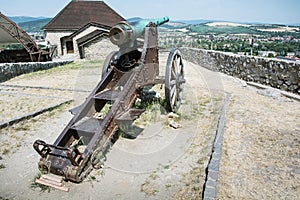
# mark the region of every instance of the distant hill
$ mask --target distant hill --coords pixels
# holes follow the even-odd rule
[[[271,23],[257,22],[240,22],[232,21],[216,20],[204,19],[201,19],[197,20],[175,20],[178,22],[189,24],[191,25],[204,24],[212,22],[227,22],[231,23],[246,24],[264,25],[268,24],[270,25],[274,25]],[[293,23],[289,24],[273,24],[275,25],[292,26],[300,26],[300,23]]]
[[[128,21],[133,21],[142,20],[144,18],[137,17],[134,17],[126,19]]]
[[[40,29],[47,24],[48,23],[49,23],[52,18],[46,18],[37,20],[32,21],[24,22],[18,24],[21,28],[27,32],[39,32],[43,31]]]
[[[173,29],[182,28],[188,26],[188,24],[182,22],[176,21],[168,21],[170,22],[166,23],[159,27],[160,29],[162,28],[169,29]],[[126,19],[127,21],[132,22],[139,20],[145,19],[143,18],[137,17],[134,17]]]
[[[52,18],[42,17],[43,16],[39,17],[21,16],[11,16],[7,17],[9,18],[16,23],[24,30],[31,33],[34,32],[42,32],[41,28],[49,22]]]
[[[259,23],[238,23],[239,25],[234,27],[232,24],[237,24],[236,22],[227,22],[220,20],[212,20],[200,19],[198,20],[172,20],[168,23],[161,26],[160,29],[169,29],[173,30],[176,29],[180,29],[189,30],[193,32],[198,32],[204,34],[221,34],[219,33],[235,34],[239,33],[254,34],[263,31],[277,30],[281,31],[286,29],[281,27],[286,25],[275,25]],[[40,17],[16,16],[8,17],[11,19],[27,32],[42,32],[41,28],[49,22],[52,18]],[[218,22],[217,24],[224,23],[231,24],[232,26],[207,26],[210,24],[214,24],[214,22]],[[135,21],[143,18],[137,17],[126,19],[129,21]],[[296,26],[300,26],[300,22],[292,25]],[[299,33],[299,28],[294,30]],[[244,26],[244,24],[248,26]],[[281,30],[277,29],[281,28]]]
[[[188,29],[190,32],[194,32],[194,33],[207,35],[211,34],[215,35],[226,34],[224,35],[233,34],[241,34],[264,35],[268,35],[268,37],[277,37],[278,35],[283,36],[287,36],[287,35],[291,36],[295,38],[299,38],[300,36],[300,27],[292,27],[284,25],[264,24],[243,24],[228,22],[212,22],[210,23],[190,25],[189,25]]]
[[[161,28],[172,29],[178,29],[185,28],[189,26],[189,24],[184,23],[175,21],[171,21],[167,23],[162,25]]]
[[[201,19],[197,20],[176,20],[176,22],[180,22],[182,23],[194,25],[199,24],[203,24],[211,22],[224,22],[221,20],[210,20]]]
[[[20,23],[34,21],[44,19],[46,19],[46,17],[37,17],[21,16],[10,16],[9,18],[13,21],[18,24]]]

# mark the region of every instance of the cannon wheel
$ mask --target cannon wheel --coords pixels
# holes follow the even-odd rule
[[[168,57],[165,76],[165,91],[166,105],[166,109],[170,112],[176,112],[179,108],[182,100],[183,90],[183,83],[185,82],[184,75],[184,67],[181,54],[179,50],[177,49],[172,49]]]
[[[111,64],[117,59],[118,55],[118,51],[112,51],[106,58],[103,65],[102,72],[102,77],[101,75],[102,79],[103,79],[107,72],[111,69],[112,69],[113,65]]]

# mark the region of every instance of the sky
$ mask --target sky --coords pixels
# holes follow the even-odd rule
[[[165,16],[169,16],[171,20],[189,20],[202,19],[217,20],[239,22],[257,22],[270,23],[287,24],[300,23],[300,0],[179,0],[105,0],[105,2],[122,16],[125,18],[137,17],[148,18],[155,18]],[[53,17],[71,1],[69,0],[0,0],[0,12],[8,16],[31,16],[36,17],[40,16],[49,17]]]

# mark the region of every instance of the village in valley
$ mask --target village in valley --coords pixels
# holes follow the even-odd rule
[[[229,22],[213,22],[205,21],[200,24],[187,24],[175,22],[168,24],[167,28],[162,28],[162,38],[161,42],[162,46],[167,47],[171,45],[182,46],[212,50],[230,52],[241,55],[251,55],[251,47],[252,49],[252,55],[264,57],[275,57],[299,60],[300,54],[299,50],[300,46],[300,28],[296,26],[264,24],[245,24]]]
[[[188,47],[219,51],[230,52],[241,55],[251,55],[251,48],[252,50],[252,55],[256,56],[273,58],[275,57],[283,59],[299,60],[300,54],[300,27],[292,25],[263,24],[259,24],[227,22],[218,22],[206,20],[183,21],[171,21],[171,22],[159,28],[159,44],[160,48],[183,47]],[[60,46],[59,42],[53,41],[47,41],[46,37],[49,27],[44,27],[52,18],[46,18],[44,19],[30,19],[34,21],[24,22],[19,22],[19,25],[26,30],[39,45],[40,46],[46,48],[50,45],[57,44],[59,48]],[[76,41],[74,50],[82,54],[74,57],[85,57],[82,52],[82,46],[77,47]],[[23,48],[19,45],[15,44],[16,45],[8,45],[8,48]],[[63,55],[58,47],[56,54],[59,55]],[[68,27],[63,31],[72,32],[72,30]],[[72,53],[74,51],[70,49],[68,53]],[[15,21],[23,20],[19,18]],[[25,21],[29,19],[24,17]],[[85,27],[86,29],[90,27]]]
[[[184,20],[178,21],[171,19],[171,21],[159,28],[159,46],[161,49],[174,47],[188,47],[219,51],[230,52],[241,55],[249,55],[272,58],[276,57],[282,59],[299,60],[300,54],[300,27],[295,25],[242,23],[238,22],[228,22],[209,20]],[[95,18],[92,23],[86,23],[84,18],[76,19],[76,23],[67,20],[74,20],[70,18],[66,18],[65,24],[72,23],[74,27],[68,26],[64,27],[63,23],[58,21],[63,18],[63,15],[60,19],[52,18],[48,18],[10,17],[17,22],[37,43],[40,47],[44,48],[55,47],[55,55],[59,56],[74,53],[75,58],[83,59],[90,56],[90,52],[95,52],[95,49],[86,52],[87,55],[84,54],[86,46],[94,46],[90,43],[100,37],[96,36],[90,39],[94,35],[99,35],[88,30],[101,30],[100,26],[106,25],[110,26],[117,21],[126,20],[117,15],[115,21],[111,24],[105,22],[105,16],[97,23],[97,16],[85,16],[91,19]],[[2,51],[6,48],[10,49],[23,48],[18,43],[11,45],[2,45]],[[61,37],[59,32],[63,32],[63,35],[70,35],[69,39],[65,37],[61,42],[51,36],[55,33],[58,37]],[[80,43],[74,41],[79,39],[77,34],[85,35],[85,38],[81,38]],[[74,12],[81,9],[73,7]],[[130,20],[142,19],[140,18],[131,18]],[[55,27],[59,22],[61,27]],[[95,59],[95,56],[93,56],[87,59]],[[104,45],[97,45],[96,49]],[[83,41],[90,40],[87,44]],[[73,13],[65,13],[70,16]],[[73,30],[79,30],[76,32]]]

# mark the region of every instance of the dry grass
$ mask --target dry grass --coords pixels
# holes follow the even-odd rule
[[[2,155],[7,155],[11,154],[15,152],[21,147],[24,142],[24,141],[28,135],[30,135],[33,130],[35,130],[40,127],[43,122],[48,120],[53,119],[63,112],[65,112],[70,108],[70,104],[64,104],[51,111],[44,113],[34,118],[17,123],[12,126],[1,129],[0,130],[0,151]]]
[[[141,186],[141,192],[145,193],[146,194],[151,196],[156,195],[159,191],[159,186],[156,182],[155,180],[156,180],[160,177],[157,174],[153,173],[145,180],[145,181]]]
[[[300,193],[300,175],[296,173],[299,168],[299,157],[300,153],[299,136],[300,107],[299,102],[288,100],[284,101],[259,95],[254,91],[233,86],[226,88],[234,94],[228,108],[226,124],[224,136],[224,143],[218,185],[218,194],[217,199],[247,199],[251,198],[256,199],[297,199]]]

